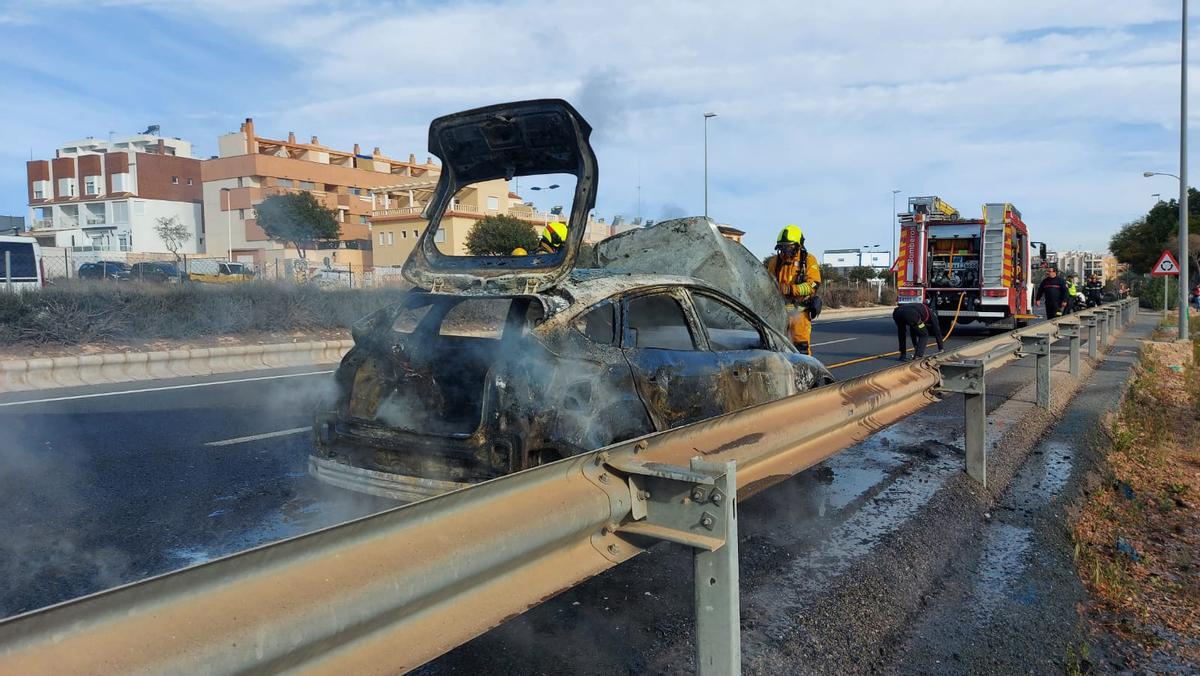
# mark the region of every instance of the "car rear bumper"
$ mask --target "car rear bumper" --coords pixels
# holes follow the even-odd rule
[[[468,483],[424,478],[384,472],[356,467],[333,459],[311,455],[309,459],[309,473],[318,480],[328,484],[354,491],[406,502],[418,501],[472,485]]]

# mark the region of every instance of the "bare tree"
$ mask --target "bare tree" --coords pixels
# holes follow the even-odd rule
[[[155,232],[162,241],[165,247],[175,258],[176,262],[182,260],[179,252],[191,238],[191,233],[186,226],[179,222],[175,216],[169,217],[160,217],[156,219]]]

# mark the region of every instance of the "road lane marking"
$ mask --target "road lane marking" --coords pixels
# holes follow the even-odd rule
[[[228,446],[253,441],[292,435],[310,431],[312,426],[293,428],[284,430],[240,437],[224,440],[204,443],[204,445],[211,447]]]
[[[811,347],[815,347],[840,343],[851,341],[859,339],[858,337],[850,337],[852,338],[847,338],[811,344]]]
[[[56,397],[0,403],[0,407],[23,405],[103,397],[202,387],[277,379],[329,374],[335,370],[320,371],[257,377],[198,383],[148,388]]]

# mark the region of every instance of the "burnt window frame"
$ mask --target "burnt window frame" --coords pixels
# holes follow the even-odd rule
[[[626,350],[656,349],[677,352],[710,352],[707,336],[699,322],[689,297],[682,289],[670,288],[657,288],[655,289],[643,289],[628,293],[620,297],[618,322],[620,322],[620,331],[619,348]],[[652,296],[667,296],[679,305],[683,313],[684,321],[693,342],[693,349],[685,350],[674,348],[645,347],[637,346],[633,341],[628,320],[628,307],[630,302]]]
[[[739,352],[757,350],[777,351],[777,347],[765,323],[751,312],[731,299],[724,298],[717,294],[707,290],[694,288],[688,288],[687,293],[697,324],[704,334],[709,351],[716,352]],[[703,320],[702,314],[692,301],[694,296],[706,297],[731,309],[746,321],[758,332],[761,344],[757,347],[739,350],[725,349],[717,349],[712,347],[713,343],[708,333],[709,328]]]

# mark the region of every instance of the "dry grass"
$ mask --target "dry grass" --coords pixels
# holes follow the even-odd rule
[[[209,337],[303,332],[313,334],[346,329],[361,317],[404,296],[401,288],[369,289],[327,289],[316,286],[259,282],[231,285],[153,285],[136,283],[68,282],[30,293],[0,294],[0,347],[12,349],[52,346],[141,343],[158,340],[188,341]]]
[[[1072,524],[1078,572],[1092,593],[1092,614],[1106,630],[1123,639],[1122,648],[1131,667],[1150,664],[1152,654],[1195,665],[1200,663],[1200,442],[1200,372],[1196,365],[1200,342],[1186,343],[1148,343],[1122,408],[1111,418],[1111,449],[1107,455],[1103,490],[1093,493]]]

